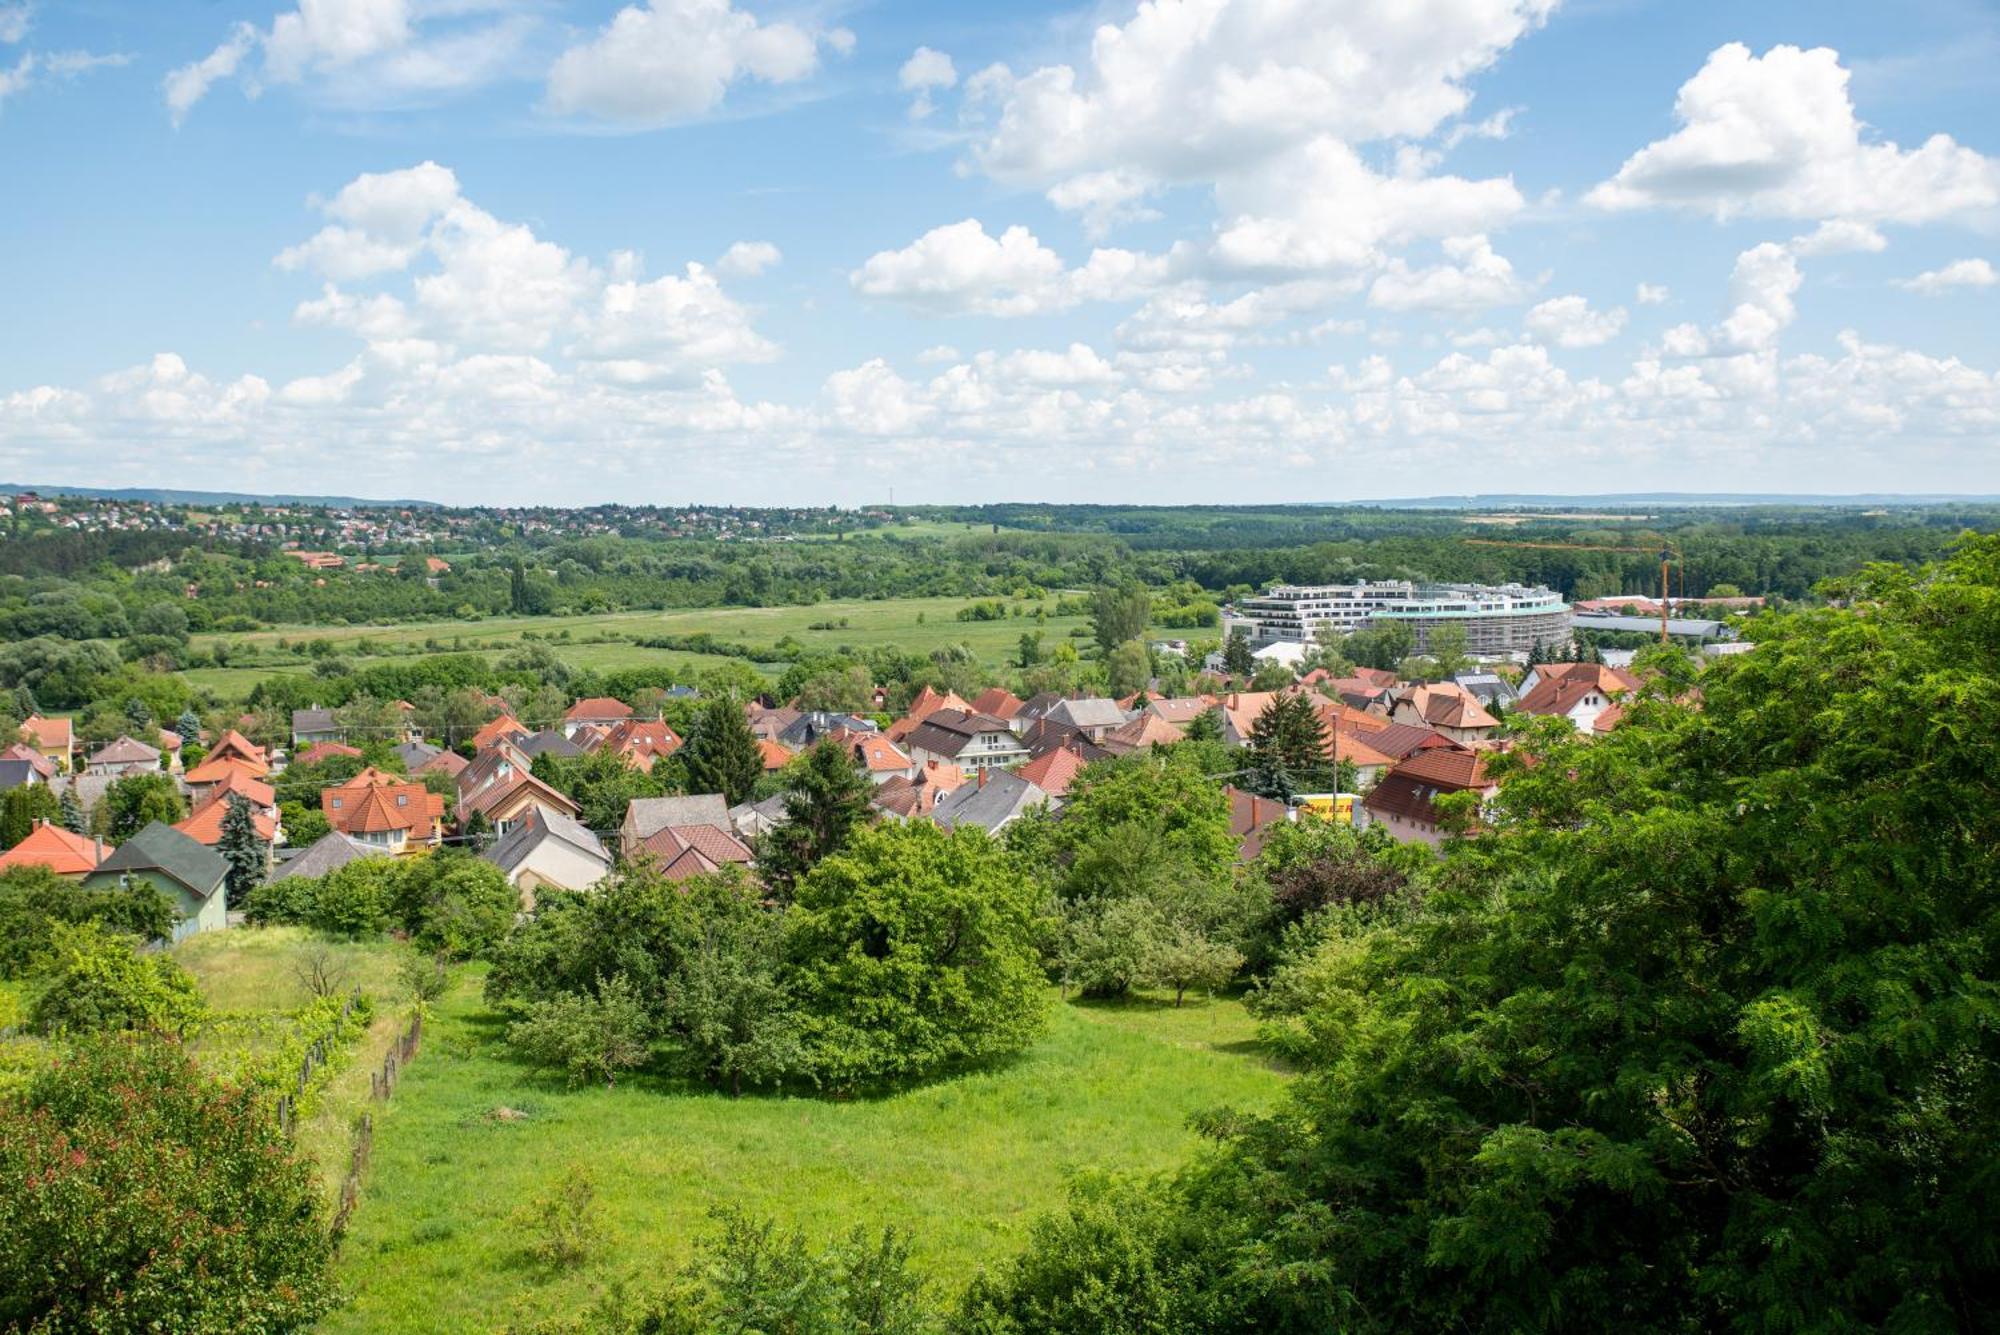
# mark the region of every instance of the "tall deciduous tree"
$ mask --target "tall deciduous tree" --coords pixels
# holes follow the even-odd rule
[[[108,786],[99,808],[99,816],[104,824],[104,835],[111,843],[122,843],[151,822],[173,824],[187,817],[186,807],[173,780],[164,774],[144,773],[119,777]]]
[[[1100,653],[1110,656],[1120,644],[1142,637],[1151,618],[1151,597],[1144,588],[1135,583],[1117,587],[1107,586],[1099,589],[1093,594],[1091,608],[1092,631]]]

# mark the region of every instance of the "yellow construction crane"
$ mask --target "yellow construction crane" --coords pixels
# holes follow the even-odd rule
[[[1541,541],[1520,541],[1468,538],[1462,540],[1466,545],[1531,549],[1593,551],[1632,554],[1654,554],[1654,548]],[[1672,563],[1679,562],[1682,569],[1683,590],[1685,586],[1685,562],[1677,548],[1663,544],[1657,551],[1660,567],[1661,588],[1660,601],[1660,640],[1663,646],[1668,642],[1669,600],[1669,571]]]

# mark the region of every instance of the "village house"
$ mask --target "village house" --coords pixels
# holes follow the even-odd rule
[[[292,748],[296,751],[320,742],[344,741],[344,730],[340,727],[333,710],[315,706],[294,710],[291,719]]]
[[[697,795],[630,799],[619,833],[621,855],[629,860],[639,855],[647,839],[665,828],[707,825],[725,832],[734,831],[726,801],[719,793]]]
[[[964,825],[975,826],[993,835],[1030,810],[1049,806],[1049,795],[1029,780],[1009,771],[983,766],[977,770],[973,781],[963,784],[936,806],[931,817],[941,827],[948,830]]]
[[[73,769],[76,746],[72,720],[66,717],[51,718],[37,714],[30,715],[21,726],[21,740],[55,765],[61,773]]]
[[[480,856],[497,867],[519,893],[522,911],[532,911],[539,893],[548,889],[587,890],[609,875],[612,858],[598,837],[573,819],[538,809],[532,811]]]
[[[1005,720],[954,709],[943,709],[934,712],[907,736],[910,758],[919,763],[935,760],[953,763],[963,768],[980,769],[1010,765],[1029,758],[1028,751]]]
[[[1515,709],[1531,715],[1565,717],[1579,733],[1593,733],[1608,716],[1613,722],[1622,712],[1618,698],[1637,690],[1640,682],[1629,670],[1592,663],[1563,663],[1534,665],[1523,678]]]
[[[705,823],[684,825],[669,825],[655,831],[642,842],[639,857],[653,860],[665,878],[676,881],[716,871],[727,865],[751,866],[754,862],[754,850],[736,833]]]
[[[430,793],[421,782],[409,781],[370,767],[341,785],[321,790],[321,810],[332,828],[360,842],[398,856],[437,846],[442,837],[445,809],[443,797]]]
[[[1454,682],[1439,682],[1408,687],[1397,693],[1389,715],[1391,721],[1408,725],[1427,727],[1460,744],[1469,745],[1492,737],[1499,729],[1499,721],[1470,691]]]
[[[495,834],[505,834],[532,811],[574,819],[580,814],[580,808],[574,800],[535,777],[524,767],[511,769],[509,776],[484,785],[468,797],[461,797],[457,810],[457,822],[461,831],[469,828],[476,818],[483,818]]]
[[[1356,808],[1357,826],[1380,825],[1399,841],[1441,845],[1447,834],[1439,827],[1439,815],[1434,804],[1436,798],[1456,792],[1477,792],[1482,803],[1498,791],[1497,784],[1486,775],[1484,753],[1452,748],[1426,748],[1390,769]]]
[[[150,883],[170,897],[178,918],[171,937],[177,943],[191,935],[226,928],[228,911],[226,887],[229,865],[218,852],[158,821],[150,823],[109,854],[96,868],[83,876],[81,883],[85,889],[106,889],[139,882]]]
[[[160,753],[157,749],[122,735],[87,758],[84,773],[100,776],[121,777],[136,774],[161,772]]]
[[[609,729],[633,716],[633,708],[614,698],[604,697],[591,697],[579,700],[566,711],[562,721],[562,731],[565,736],[574,736],[579,728],[591,726]]]

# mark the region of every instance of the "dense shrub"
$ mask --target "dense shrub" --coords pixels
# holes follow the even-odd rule
[[[311,1168],[279,1134],[268,1108],[250,1093],[215,1082],[173,1042],[123,1034],[82,1043],[33,1078],[23,1096],[0,1102],[0,1306],[0,1328],[48,1330],[220,1332],[298,1330],[334,1305],[328,1236],[317,1214],[318,1196]]]
[[[132,938],[116,934],[94,920],[72,924],[53,921],[49,926],[48,953],[31,979],[34,997],[30,1012],[31,1024],[44,1034],[81,1034],[141,1028],[182,1037],[196,1030],[207,1010],[192,976],[166,953],[139,953]]]
[[[1042,1031],[1047,1001],[1037,947],[1037,892],[1016,873],[1008,855],[974,827],[946,833],[927,823],[879,826],[859,832],[844,851],[820,863],[800,881],[786,924],[793,996],[800,1011],[804,1073],[828,1088],[911,1078],[1020,1051]]]
[[[49,950],[51,923],[100,922],[114,930],[146,940],[165,940],[173,931],[175,912],[172,902],[150,882],[136,879],[130,886],[87,890],[43,867],[21,867],[0,873],[0,978],[22,977],[37,957]]]
[[[565,992],[531,1004],[523,1017],[508,1027],[508,1044],[533,1065],[565,1071],[571,1085],[602,1079],[607,1086],[613,1085],[618,1071],[643,1065],[649,1056],[648,1035],[651,1023],[632,985],[622,975],[608,980],[594,992]]]

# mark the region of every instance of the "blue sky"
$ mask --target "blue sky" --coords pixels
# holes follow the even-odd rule
[[[471,501],[841,502],[1022,500],[1271,501],[1499,490],[2000,490],[1999,18],[1978,3],[1724,5],[1532,0],[1170,0],[1090,6],[535,0],[0,0],[0,476],[12,481],[333,491]]]

